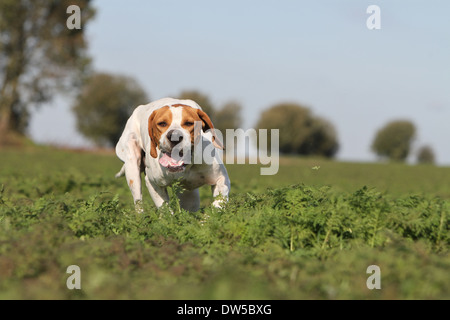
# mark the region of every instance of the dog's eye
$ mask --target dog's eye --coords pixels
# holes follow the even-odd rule
[[[183,124],[186,126],[190,126],[195,125],[193,124],[195,123],[191,122],[188,121]]]
[[[159,121],[158,126],[162,127],[166,127],[167,125],[168,124],[164,121],[161,122],[160,123]]]

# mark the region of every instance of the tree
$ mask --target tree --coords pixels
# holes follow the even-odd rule
[[[104,73],[99,73],[92,76],[86,83],[76,101],[72,109],[76,116],[78,130],[85,136],[90,139],[96,144],[100,146],[112,146],[116,144],[120,137],[127,121],[133,111],[138,105],[148,103],[149,99],[144,91],[134,79],[124,76],[112,75]]]
[[[215,117],[214,124],[215,128],[219,130],[222,134],[222,142],[225,147],[227,143],[226,134],[226,129],[237,129],[241,127],[242,123],[241,113],[242,107],[237,101],[231,101],[224,104],[220,110],[214,111]]]
[[[241,105],[235,101],[232,101],[225,103],[221,109],[214,112],[215,114],[215,120],[214,124],[217,129],[221,131],[224,136],[226,133],[226,129],[236,129],[241,127],[242,125],[241,111],[242,109]]]
[[[337,139],[336,131],[333,125],[328,121],[313,115],[310,109],[295,103],[280,103],[270,108],[262,113],[256,127],[259,129],[274,129],[279,129],[279,147],[281,153],[286,153],[306,155],[318,155],[332,158],[337,153],[339,145]]]
[[[319,117],[315,117],[312,122],[311,130],[308,138],[306,139],[303,154],[312,154],[324,156],[328,158],[333,158],[337,152],[339,148],[339,144],[337,140],[337,133],[332,123],[325,119]]]
[[[73,87],[80,84],[80,80],[85,73],[90,61],[87,57],[85,35],[86,25],[94,15],[94,11],[90,4],[92,0],[0,0],[0,140],[5,140],[9,134],[23,135],[28,124],[30,107],[49,101],[57,90]],[[67,9],[71,5],[76,5],[80,8],[82,25],[81,29],[69,29],[66,24],[68,18]]]
[[[417,162],[420,164],[434,164],[435,162],[435,155],[431,147],[426,145],[424,146],[423,146],[418,150],[417,157]]]
[[[374,152],[380,157],[395,161],[405,161],[405,160],[409,154],[412,142],[415,136],[416,128],[412,122],[405,120],[399,120],[395,121],[392,121],[387,124],[377,132],[371,147]]]

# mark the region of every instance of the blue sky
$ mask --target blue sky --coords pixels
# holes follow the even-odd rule
[[[93,5],[97,8],[96,20],[86,27],[95,70],[123,74],[135,77],[153,100],[177,94],[186,89],[196,89],[207,94],[218,107],[230,100],[238,100],[243,105],[244,128],[255,126],[261,111],[276,103],[286,101],[298,102],[311,108],[315,114],[330,120],[338,131],[340,144],[339,159],[357,161],[373,161],[377,157],[369,150],[376,131],[390,120],[408,119],[414,122],[418,130],[414,148],[428,143],[434,149],[439,164],[450,165],[450,1],[443,0],[423,1],[400,0],[380,1],[349,0],[271,1],[192,1],[96,0]],[[74,118],[70,110],[71,101],[62,97],[35,113],[30,128],[30,135],[37,141],[81,146],[87,143],[76,131]],[[369,30],[365,24],[370,14],[365,12],[369,5],[379,5],[381,12],[381,30]]]

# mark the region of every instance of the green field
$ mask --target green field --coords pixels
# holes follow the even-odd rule
[[[202,211],[192,214],[179,210],[176,201],[170,204],[175,214],[171,215],[168,208],[156,210],[144,188],[144,214],[135,213],[126,180],[113,178],[122,165],[114,154],[78,152],[41,147],[32,147],[25,150],[0,150],[0,299],[450,299],[449,219],[450,213],[450,168],[396,164],[344,163],[318,159],[288,157],[281,159],[279,173],[274,176],[260,176],[258,165],[227,165],[232,186],[230,201],[223,210],[212,209],[209,186],[201,189]],[[78,265],[81,271],[81,290],[69,290],[65,283],[70,275],[65,271],[69,265]],[[381,274],[381,289],[368,290],[366,268],[371,265],[379,265]]]

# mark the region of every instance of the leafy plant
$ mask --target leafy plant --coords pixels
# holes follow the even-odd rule
[[[197,213],[184,211],[174,195],[183,191],[179,182],[170,191],[172,201],[159,211],[144,194],[142,214],[136,213],[126,184],[113,178],[118,162],[113,156],[47,151],[24,155],[11,152],[2,153],[0,201],[0,298],[119,299],[123,298],[182,299],[192,298],[205,299],[421,299],[447,298],[450,291],[447,280],[450,263],[448,252],[450,241],[449,221],[450,203],[443,187],[419,194],[408,191],[409,185],[396,185],[396,192],[373,187],[365,183],[375,178],[366,175],[358,180],[364,187],[345,184],[344,178],[351,177],[352,171],[346,171],[346,164],[322,163],[319,171],[294,159],[288,159],[289,175],[283,175],[284,166],[280,166],[279,186],[264,177],[245,176],[253,168],[229,167],[233,190],[227,204],[221,209],[211,207],[210,187],[200,191],[203,208]],[[378,264],[382,271],[383,289],[375,293],[365,287],[367,265]],[[65,287],[67,265],[78,264],[83,275],[82,292],[74,292]],[[294,184],[294,171],[304,168],[306,172],[323,175],[334,181],[331,185],[308,183]],[[429,176],[450,178],[444,168],[416,166],[417,177],[425,187]],[[389,164],[386,169],[407,179],[412,168]],[[334,175],[340,170],[330,170],[330,164],[343,171],[342,184]],[[56,173],[36,169],[51,165]],[[367,172],[379,170],[379,166],[367,166]]]

